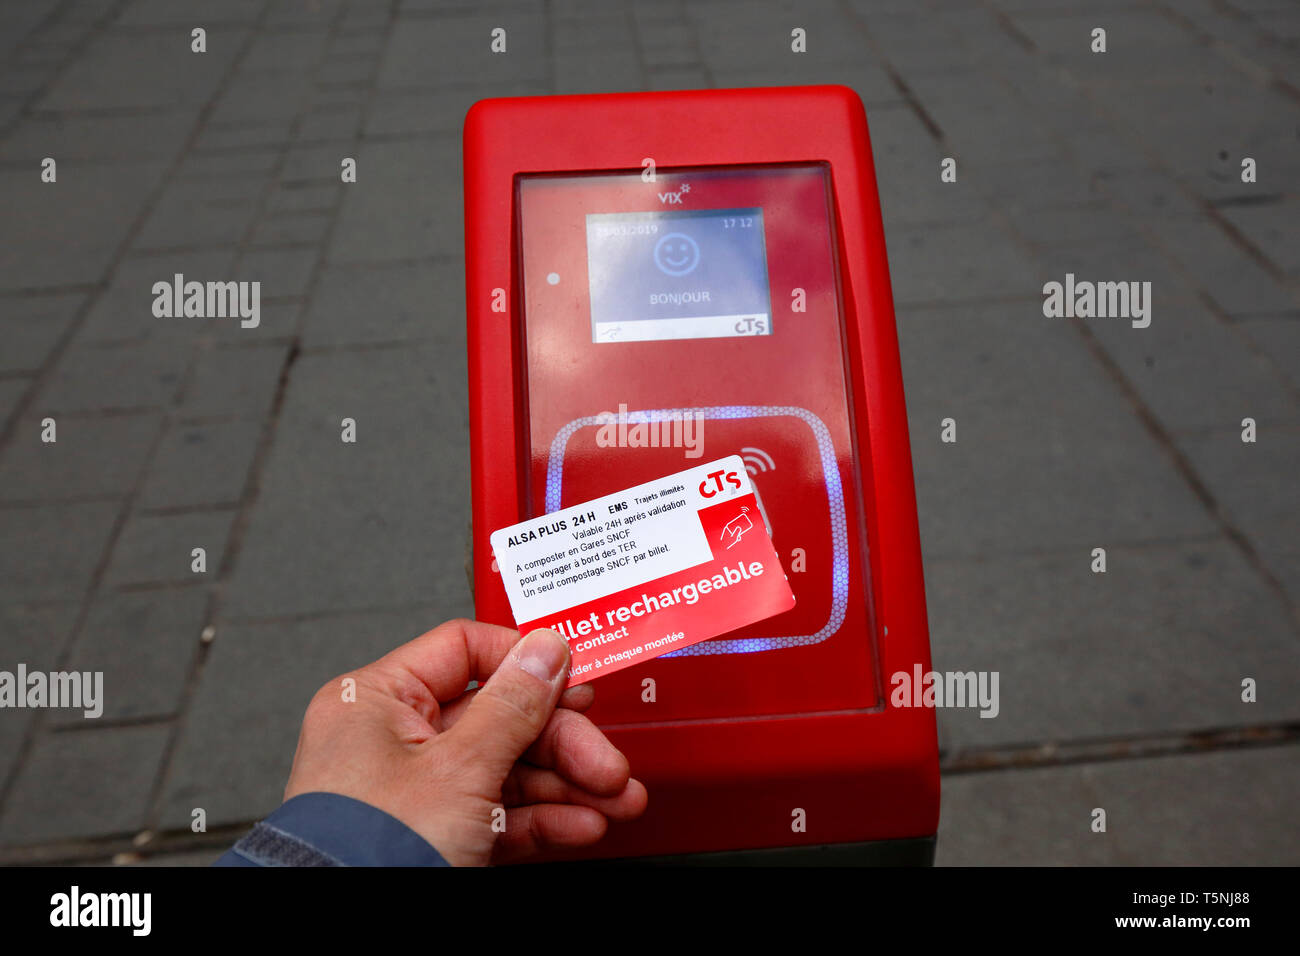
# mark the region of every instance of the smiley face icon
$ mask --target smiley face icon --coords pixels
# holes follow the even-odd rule
[[[666,274],[672,276],[683,276],[689,274],[699,265],[700,253],[697,243],[690,236],[677,232],[664,235],[654,246],[654,260],[657,267]]]

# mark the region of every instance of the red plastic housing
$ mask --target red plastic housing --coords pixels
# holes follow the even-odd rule
[[[476,103],[466,118],[464,172],[475,603],[480,620],[515,623],[487,541],[491,532],[529,517],[615,491],[750,447],[761,447],[775,467],[756,462],[753,476],[798,603],[793,610],[701,646],[703,653],[661,658],[600,679],[592,716],[624,752],[651,795],[644,818],[614,827],[591,856],[628,856],[924,837],[937,829],[939,786],[935,719],[931,708],[891,706],[889,676],[930,669],[919,537],[892,298],[865,114],[857,95],[844,87],[816,87],[498,99]],[[761,209],[770,300],[770,335],[655,341],[594,341],[589,292],[586,215],[658,213],[684,182],[694,184],[671,208],[688,210]],[[599,448],[584,421],[627,409],[704,409],[704,457],[687,459],[682,448]],[[647,157],[655,161],[655,182],[646,185],[641,174]],[[646,677],[655,679],[655,702],[641,698]],[[791,827],[800,808],[807,828]]]

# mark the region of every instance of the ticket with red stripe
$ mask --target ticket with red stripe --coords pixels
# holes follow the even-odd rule
[[[772,543],[760,505],[740,457],[734,455],[495,531],[490,540],[517,625],[523,634],[541,627],[551,627],[567,637],[572,651],[569,686],[696,644],[790,609],[795,599]]]

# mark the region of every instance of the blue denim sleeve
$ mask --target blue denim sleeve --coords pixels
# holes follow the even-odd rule
[[[292,797],[256,826],[213,864],[219,866],[444,866],[449,865],[433,846],[399,820],[366,803],[338,794],[315,792]]]

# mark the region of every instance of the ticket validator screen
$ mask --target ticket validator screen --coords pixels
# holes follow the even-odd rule
[[[761,207],[670,212],[590,213],[585,216],[593,343],[770,335],[772,324],[763,213]]]

